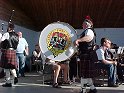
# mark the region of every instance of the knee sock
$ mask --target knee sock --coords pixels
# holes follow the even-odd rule
[[[12,69],[11,72],[13,76],[13,77],[17,77],[16,70],[14,69]]]
[[[86,88],[85,84],[87,84],[87,79],[85,79],[81,77],[81,88],[83,92],[84,93],[86,93]]]
[[[90,87],[91,90],[96,89],[94,85],[93,86],[93,82],[92,78],[88,78],[87,81],[88,79],[88,85],[89,83]]]
[[[8,69],[4,69],[6,76],[5,75],[6,83],[11,83],[10,72],[10,70]]]
[[[12,69],[10,70],[12,74],[12,78],[11,83],[14,84],[14,80],[16,76],[17,78],[16,70],[14,69]]]

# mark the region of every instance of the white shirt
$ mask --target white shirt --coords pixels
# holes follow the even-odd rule
[[[93,38],[94,37],[94,33],[91,29],[87,29],[85,32],[85,36],[88,35],[92,37]]]
[[[9,37],[10,37],[8,32],[4,33],[1,39],[1,41],[4,41],[5,39],[9,39]]]
[[[38,58],[41,56],[41,50],[38,54],[36,51],[33,51],[33,55]]]
[[[2,33],[0,33],[0,41],[2,37]]]
[[[24,53],[25,48],[28,47],[28,44],[26,40],[24,39],[26,38],[19,38],[19,42],[16,50],[16,53]]]
[[[105,52],[102,48],[101,46],[97,51],[96,49],[97,56],[99,61],[100,60],[105,60],[104,52],[105,54]]]

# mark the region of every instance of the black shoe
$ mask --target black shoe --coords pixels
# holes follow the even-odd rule
[[[91,88],[89,92],[86,93],[97,93],[97,90],[95,89],[91,90]]]
[[[10,83],[6,83],[1,86],[5,87],[12,87],[12,84]]]
[[[53,88],[60,88],[62,87],[57,84],[59,83],[55,83],[54,85],[53,83]]]
[[[14,84],[18,83],[18,78],[16,76],[14,79]]]
[[[119,85],[117,84],[108,84],[108,87],[119,87]]]

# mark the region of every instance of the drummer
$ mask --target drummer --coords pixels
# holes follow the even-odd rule
[[[64,79],[63,84],[69,84],[68,77],[68,65],[67,64],[63,64],[60,62],[56,62],[47,58],[46,57],[46,61],[45,62],[50,65],[52,65],[52,67],[54,71],[54,76],[53,87],[56,88],[61,88],[58,84],[58,77],[61,69],[62,71],[63,69]]]
[[[93,84],[92,78],[95,77],[92,75],[95,75],[93,68],[94,68],[93,66],[93,62],[91,62],[90,57],[90,49],[92,48],[91,45],[92,45],[94,40],[95,34],[93,30],[93,23],[90,17],[91,16],[86,16],[86,19],[84,21],[82,26],[84,31],[82,33],[80,37],[81,38],[78,38],[75,42],[76,45],[78,46],[80,54],[80,65],[79,63],[80,67],[80,71],[79,69],[80,75],[79,75],[81,78],[81,93],[85,93],[86,91],[86,87],[84,86],[88,84],[90,87],[90,91],[86,93],[97,93],[97,91],[94,85]]]
[[[40,36],[39,42],[40,44],[41,49],[44,55],[46,55],[47,59],[49,56],[49,59],[45,61],[52,64],[54,72],[54,82],[53,87],[58,87],[58,81],[57,83],[58,76],[60,72],[60,69],[64,70],[62,71],[64,75],[64,80],[63,80],[64,82],[62,83],[66,84],[64,83],[68,84],[66,83],[70,84],[69,83],[67,79],[69,70],[68,71],[69,65],[64,63],[63,65],[62,62],[60,62],[61,61],[64,61],[69,59],[74,53],[75,47],[73,49],[73,45],[72,41],[73,43],[77,38],[77,36],[73,27],[68,24],[63,22],[57,22],[53,23],[49,25],[44,29],[43,30]],[[54,61],[59,61],[59,62],[55,63],[57,62]],[[45,40],[43,39],[46,38]],[[52,60],[49,60],[50,59]]]

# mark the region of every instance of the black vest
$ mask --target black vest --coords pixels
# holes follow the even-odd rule
[[[112,60],[114,56],[113,55],[111,51],[107,50],[106,50],[104,54],[106,60]]]
[[[85,30],[84,30],[81,35],[80,38],[84,37],[85,36],[85,32],[89,29],[91,29],[94,33],[94,37],[93,40],[92,40],[89,42],[79,42],[79,51],[84,53],[88,52],[92,49],[95,42],[94,43],[95,39],[95,34],[94,30],[93,30],[90,28],[89,28]]]
[[[18,34],[14,32],[9,32],[9,39],[5,39],[5,40],[1,42],[1,48],[3,49],[14,48],[16,50],[19,40]]]

